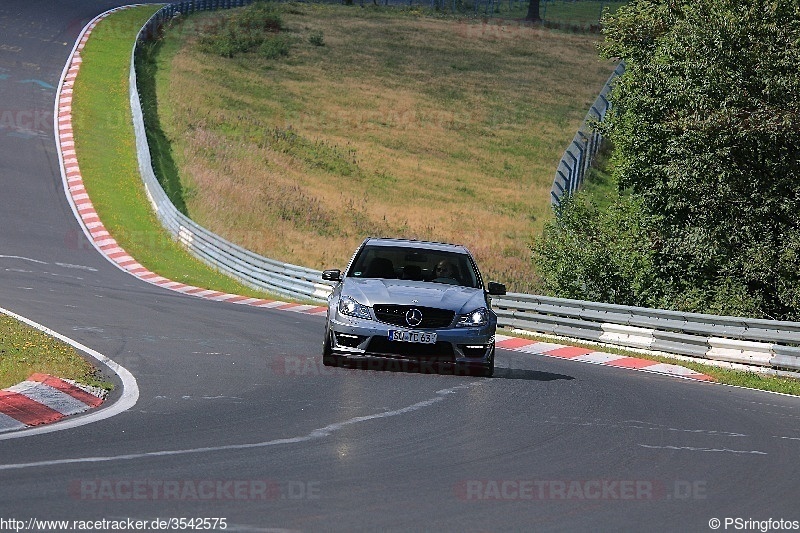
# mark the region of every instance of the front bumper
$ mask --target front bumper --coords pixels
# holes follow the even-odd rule
[[[490,321],[486,326],[412,330],[417,331],[434,332],[438,335],[436,344],[429,344],[389,341],[389,330],[408,329],[374,320],[367,320],[338,314],[330,319],[328,326],[331,337],[330,342],[332,351],[337,355],[349,358],[386,358],[461,364],[472,366],[490,365],[493,361],[494,343],[496,323]]]

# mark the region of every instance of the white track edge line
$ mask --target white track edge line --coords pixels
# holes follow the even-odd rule
[[[0,434],[0,440],[5,440],[52,432],[77,427],[109,418],[130,409],[137,403],[139,396],[138,384],[133,374],[124,367],[106,356],[78,342],[32,320],[0,307],[0,312],[70,345],[74,348],[87,354],[116,374],[122,382],[122,394],[111,406],[95,411],[83,416],[71,415],[75,418],[67,418],[61,421],[27,429]]]

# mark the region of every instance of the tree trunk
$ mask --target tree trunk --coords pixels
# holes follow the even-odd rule
[[[529,0],[528,12],[525,19],[530,21],[539,22],[542,20],[540,14],[540,0]]]

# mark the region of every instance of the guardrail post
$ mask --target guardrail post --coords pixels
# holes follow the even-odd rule
[[[570,193],[573,192],[576,186],[577,177],[579,161],[579,158],[575,156],[572,152],[572,145],[565,154],[565,161],[568,157],[570,161],[566,165],[569,171],[566,190]]]
[[[588,139],[582,131],[579,131],[576,136],[573,142],[579,152],[579,162],[577,170],[577,177],[576,182],[573,186],[572,193],[582,185],[585,175],[586,170],[590,162],[590,158],[587,153],[587,149]]]

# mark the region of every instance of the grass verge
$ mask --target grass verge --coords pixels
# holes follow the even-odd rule
[[[607,345],[601,345],[576,341],[572,339],[561,339],[570,345],[588,349],[671,364],[679,365],[712,377],[717,382],[722,384],[800,396],[800,379],[760,374],[755,372],[723,368],[698,362],[628,350]],[[532,334],[523,334],[518,332],[506,333],[510,335],[522,337],[541,342],[553,342],[554,338]]]
[[[14,318],[0,314],[0,389],[14,385],[26,379],[33,373],[43,373],[106,389],[112,389],[112,384],[103,378],[97,369],[81,356],[73,347],[20,322]]]
[[[108,231],[126,251],[146,268],[172,280],[223,292],[273,299],[277,296],[250,288],[209,267],[185,251],[160,224],[149,203],[139,174],[129,101],[128,78],[132,45],[139,29],[160,6],[144,6],[127,9],[113,14],[95,28],[82,54],[83,62],[74,87],[73,124],[77,155],[85,186],[99,216]]]

